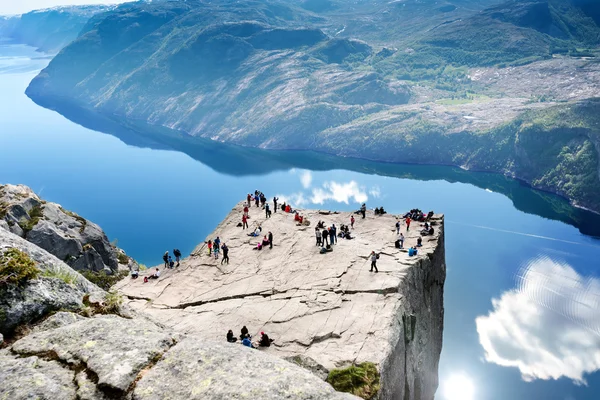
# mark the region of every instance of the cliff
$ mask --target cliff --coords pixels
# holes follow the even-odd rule
[[[99,226],[75,213],[64,209],[58,204],[45,201],[38,196],[26,185],[0,185],[0,228],[4,228],[47,251],[78,271],[102,272],[109,275],[118,273],[119,269],[129,271],[135,264],[134,260],[125,255],[124,251],[113,246]]]
[[[414,222],[409,231],[403,222],[401,230],[406,234],[405,250],[394,248],[396,217],[391,215],[376,216],[369,212],[364,220],[357,216],[351,240],[339,239],[332,252],[320,254],[313,227],[322,219],[327,226],[349,224],[350,213],[335,213],[312,210],[298,210],[310,222],[310,226],[296,224],[292,215],[280,211],[267,218],[263,209],[252,207],[250,211],[250,226],[252,230],[260,225],[265,236],[271,231],[275,241],[272,249],[253,250],[260,238],[249,237],[240,225],[243,205],[239,203],[207,239],[219,237],[229,248],[230,264],[224,264],[208,255],[204,242],[174,270],[159,268],[162,274],[159,280],[123,280],[115,286],[118,291],[130,299],[128,305],[181,333],[196,334],[208,340],[224,342],[229,328],[237,334],[244,324],[255,338],[262,330],[275,340],[273,346],[262,351],[303,364],[323,377],[329,372],[352,365],[371,363],[376,365],[381,376],[380,398],[433,399],[437,384],[437,367],[442,344],[443,316],[443,286],[445,277],[444,230],[442,214],[434,216],[435,234],[424,238],[418,256],[409,258],[406,248],[415,244],[421,228]],[[379,273],[369,272],[371,250],[380,253]]]
[[[58,7],[50,9],[38,10],[12,17],[0,17],[0,38],[9,39],[13,42],[24,44],[34,47],[41,51],[49,53],[57,53],[77,37],[93,15],[110,10],[113,7],[101,6],[73,6],[71,7]]]
[[[390,162],[443,164],[504,174],[568,198],[575,205],[600,211],[600,187],[597,115],[600,71],[594,57],[599,54],[600,31],[598,15],[590,0],[550,0],[510,2],[457,0],[412,2],[360,1],[347,8],[337,1],[300,3],[282,0],[219,2],[152,2],[123,6],[92,19],[74,42],[65,48],[31,83],[26,93],[37,103],[60,111],[74,106],[100,114],[139,132],[142,136],[177,149],[204,139],[267,149],[314,150],[335,155]],[[578,116],[568,124],[551,117],[570,113]]]
[[[131,399],[136,400],[253,398],[280,399],[351,400],[354,396],[337,392],[329,385],[302,368],[268,354],[239,345],[213,342],[194,335],[183,335],[127,308],[117,294],[102,291],[54,256],[39,247],[0,227],[0,382],[0,399],[82,400]]]

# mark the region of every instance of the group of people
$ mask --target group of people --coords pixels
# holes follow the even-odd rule
[[[170,256],[168,251],[166,251],[163,255],[164,267],[167,268],[173,269],[174,267],[178,267],[180,264],[181,253],[179,249],[174,249],[172,254],[176,257],[174,262],[171,256]],[[177,263],[175,266],[175,262]]]
[[[421,209],[411,209],[410,211],[403,215],[403,218],[409,218],[416,221],[421,222],[428,221],[433,217],[434,213],[435,212],[431,211],[430,210],[428,214],[424,214]]]
[[[224,252],[221,261],[221,265],[225,264],[229,264],[229,254],[228,256],[229,249],[226,243],[221,243],[220,237],[218,236],[213,240],[209,239],[207,243],[208,255],[209,257],[214,256],[215,260],[218,260],[220,251]]]
[[[256,343],[251,342],[251,336],[245,324],[241,329],[240,339],[242,344],[245,346],[253,348],[262,347],[269,347],[275,341],[271,338],[264,332],[260,332],[261,336],[260,340]],[[227,342],[232,343],[236,343],[238,339],[234,334],[232,330],[227,331]]]

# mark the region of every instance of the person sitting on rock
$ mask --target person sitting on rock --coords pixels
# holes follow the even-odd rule
[[[265,246],[269,246],[269,241],[266,235],[263,238],[262,244],[263,248]]]
[[[149,276],[150,279],[158,279],[160,276],[160,270],[157,268],[155,273]]]
[[[415,246],[419,247],[422,247],[422,239],[423,238],[419,237],[417,239],[417,245]]]
[[[417,249],[414,247],[410,247],[408,252],[408,256],[410,257],[418,255],[417,254]]]
[[[259,342],[259,346],[262,347],[270,347],[270,346],[273,341],[273,339],[270,339],[266,333],[262,332],[261,333],[261,337]]]
[[[234,335],[232,330],[229,330],[227,334],[227,342],[232,343],[234,343],[238,340],[237,339]]]
[[[242,344],[247,347],[254,348],[251,341],[249,337],[244,337],[242,340]]]
[[[434,213],[433,211],[429,211],[429,213],[427,215],[426,219],[427,221],[431,220],[432,216],[433,218]]]
[[[139,276],[139,271],[136,269],[135,269],[131,271],[131,278],[133,279],[137,279]]]
[[[285,212],[287,213],[291,213],[292,211],[292,209],[290,205],[288,205],[290,204],[286,205]]]
[[[318,224],[317,222],[316,228],[322,229],[326,226],[325,225],[324,221],[318,221]]]
[[[246,326],[244,325],[241,329],[240,339],[244,339],[246,337],[250,337],[249,332]]]
[[[247,235],[249,236],[256,237],[260,236],[262,229],[259,225],[255,230],[255,231]]]

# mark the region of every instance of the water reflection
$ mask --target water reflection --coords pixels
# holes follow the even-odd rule
[[[64,102],[55,102],[33,96],[32,100],[42,106],[55,110],[70,120],[87,128],[116,136],[125,143],[133,146],[157,149],[171,149],[183,152],[218,172],[234,176],[260,175],[280,170],[287,170],[294,168],[322,171],[337,169],[343,169],[362,173],[425,181],[434,180],[467,183],[491,191],[500,193],[511,199],[515,207],[524,212],[567,223],[576,227],[584,234],[600,237],[600,215],[572,207],[566,200],[551,194],[535,190],[515,180],[497,174],[469,172],[455,167],[382,163],[338,157],[306,151],[270,151],[223,144],[215,141],[197,138],[165,128],[147,125],[125,126],[98,114]],[[323,193],[318,193],[316,199],[331,193],[331,188],[325,188]],[[310,186],[309,176],[303,178],[303,185]],[[372,195],[378,191],[374,187]]]
[[[518,287],[502,294],[501,298],[492,300],[493,310],[489,315],[478,317],[476,323],[480,342],[485,351],[485,358],[489,362],[504,366],[518,368],[524,380],[569,378],[577,384],[586,384],[585,375],[600,369],[600,280],[596,278],[584,277],[574,270],[569,264],[546,257],[540,257],[529,262],[520,272]]]

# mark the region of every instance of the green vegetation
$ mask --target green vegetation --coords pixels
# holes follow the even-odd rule
[[[125,254],[119,251],[117,253],[118,262],[121,264],[128,264],[129,262],[129,257]]]
[[[36,267],[36,263],[25,253],[18,249],[14,248],[7,249],[0,256],[0,284],[13,284],[18,285],[23,284],[30,280],[36,279],[40,275],[40,270]]]
[[[8,203],[4,202],[0,202],[0,219],[4,219],[6,216],[8,212],[8,207],[9,207]]]
[[[108,291],[112,286],[125,277],[129,275],[127,271],[120,271],[115,274],[109,275],[104,271],[96,272],[87,270],[85,271],[81,271],[81,273],[85,278],[99,287],[104,290]]]
[[[120,309],[124,301],[122,296],[115,292],[109,291],[101,301],[92,301],[89,294],[84,295],[82,302],[85,305],[81,312],[83,316],[90,317],[97,314],[120,314]]]
[[[77,275],[68,271],[68,270],[57,267],[53,267],[45,270],[42,272],[42,276],[49,278],[54,278],[59,279],[69,285],[74,285],[77,281]]]
[[[369,362],[365,362],[358,365],[353,365],[343,369],[334,369],[330,371],[327,380],[337,391],[351,393],[364,399],[371,399],[375,398],[380,388],[380,375],[376,365]]]
[[[31,231],[43,216],[43,210],[41,205],[35,205],[28,214],[30,219],[19,223],[19,225],[24,232],[27,233]]]

